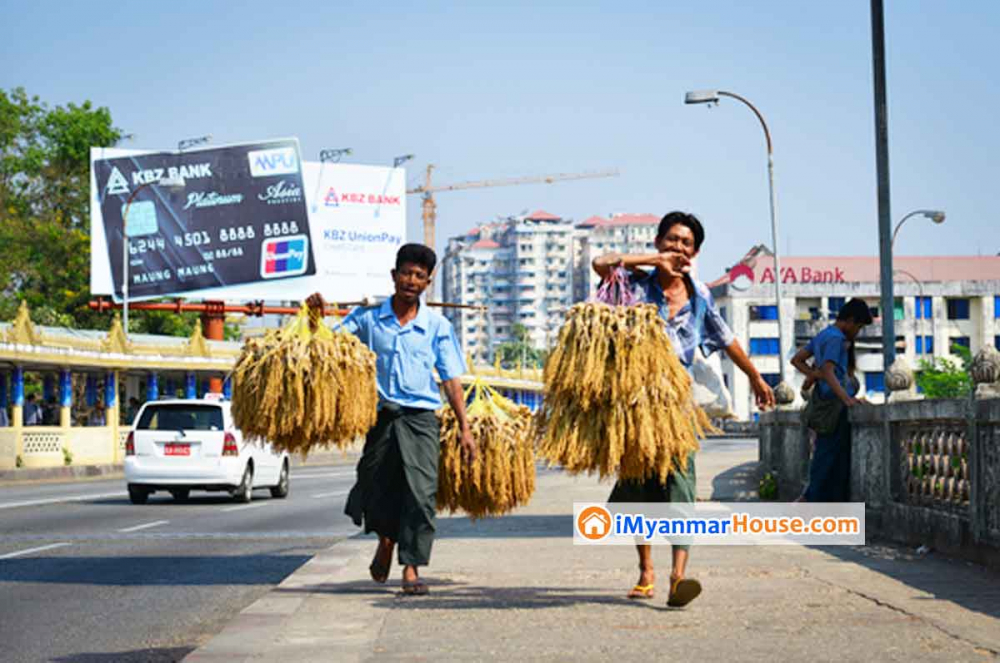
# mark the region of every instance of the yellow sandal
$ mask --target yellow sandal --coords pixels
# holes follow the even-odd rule
[[[627,597],[631,599],[650,599],[654,598],[654,584],[644,585],[636,584],[628,594]]]

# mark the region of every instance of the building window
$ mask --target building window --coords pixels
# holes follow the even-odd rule
[[[994,315],[995,319],[1000,319],[1000,296],[994,296]]]
[[[865,372],[865,384],[866,392],[871,393],[885,393],[884,373],[880,372]]]
[[[915,338],[915,346],[916,354],[933,354],[933,336],[928,335],[924,336],[918,335]]]
[[[970,316],[969,313],[969,299],[949,299],[947,302],[947,316],[949,320],[968,320]]]
[[[775,388],[780,383],[781,379],[780,373],[762,373],[761,376],[762,378],[770,387]]]
[[[915,299],[915,319],[932,319],[932,298],[927,296],[917,296]]]
[[[763,305],[761,306],[750,306],[750,320],[778,320],[778,311],[776,305]]]
[[[835,320],[840,310],[846,302],[845,297],[828,297],[828,318],[831,320]]]
[[[970,338],[967,336],[960,336],[956,337],[949,337],[949,350],[956,345],[961,346],[967,349],[971,348],[970,347]]]
[[[780,354],[779,349],[779,338],[750,338],[750,355],[776,355]]]
[[[999,352],[1000,350],[1000,335],[996,335],[998,336],[995,336],[995,347]]]
[[[894,320],[901,320],[905,319],[905,313],[903,300],[895,297],[893,307]]]

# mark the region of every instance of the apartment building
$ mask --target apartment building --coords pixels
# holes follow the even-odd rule
[[[464,235],[450,238],[443,262],[443,295],[446,302],[488,306],[487,312],[465,309],[443,309],[453,324],[463,348],[478,361],[490,362],[495,346],[513,339],[514,324],[521,324],[526,328],[529,340],[534,347],[544,348],[554,342],[572,300],[574,226],[573,221],[539,210],[530,214],[479,226]]]
[[[574,233],[574,301],[586,301],[595,294],[600,279],[590,266],[594,258],[607,253],[648,253],[655,252],[655,236],[661,216],[649,214],[615,214],[608,218],[592,216],[576,226]]]

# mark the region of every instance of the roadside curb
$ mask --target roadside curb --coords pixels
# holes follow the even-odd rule
[[[317,609],[311,602],[313,595],[341,579],[358,558],[370,554],[374,538],[357,535],[338,542],[314,556],[271,591],[243,610],[217,634],[182,660],[187,663],[241,662],[271,657],[290,646],[296,651],[291,660],[361,660],[381,630],[371,622],[384,620],[385,612],[372,609],[368,615],[354,615],[358,622],[346,623],[330,623],[327,628],[303,633],[293,626]]]

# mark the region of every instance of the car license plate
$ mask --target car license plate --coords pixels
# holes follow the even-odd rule
[[[184,443],[165,443],[165,456],[190,456],[190,444]]]

